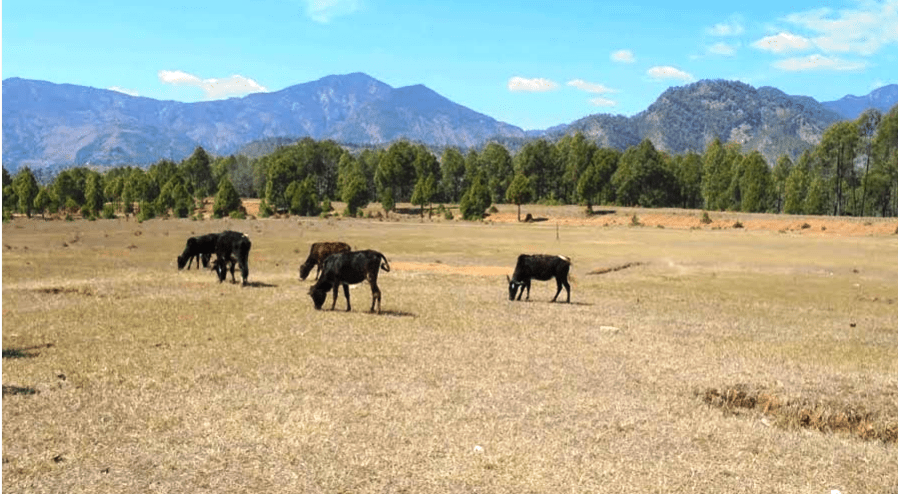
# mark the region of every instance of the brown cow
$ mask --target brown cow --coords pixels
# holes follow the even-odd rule
[[[299,270],[300,280],[305,280],[313,267],[317,265],[316,280],[318,279],[325,259],[330,255],[341,252],[347,252],[351,251],[351,246],[343,242],[319,242],[312,244],[308,258],[302,265]]]

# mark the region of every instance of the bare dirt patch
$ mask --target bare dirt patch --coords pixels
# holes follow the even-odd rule
[[[409,271],[448,274],[457,274],[471,276],[502,276],[508,274],[510,270],[508,266],[474,266],[470,265],[460,266],[454,266],[441,263],[403,262],[392,262],[391,267],[397,271]]]

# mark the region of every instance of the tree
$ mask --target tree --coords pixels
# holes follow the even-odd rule
[[[805,151],[795,166],[793,166],[785,182],[783,210],[786,214],[800,214],[804,213],[805,201],[810,183],[810,153]]]
[[[290,189],[291,193],[290,213],[302,216],[315,216],[320,214],[321,210],[318,196],[316,192],[316,185],[314,177],[309,176],[301,182],[296,182],[292,183]]]
[[[521,172],[517,172],[507,189],[505,195],[505,200],[517,206],[517,219],[521,222],[521,205],[530,202],[533,194],[532,184],[530,179]]]
[[[562,193],[562,198],[569,203],[577,202],[578,184],[581,176],[591,164],[593,154],[598,150],[597,146],[593,143],[588,141],[581,132],[564,136],[556,145],[562,175],[561,180],[562,184],[560,188]]]
[[[34,200],[39,192],[39,188],[35,177],[29,167],[24,167],[18,172],[13,180],[12,185],[15,191],[18,202],[19,211],[24,212],[30,219],[34,206]]]
[[[240,211],[242,207],[242,202],[235,188],[228,177],[226,176],[221,178],[213,207],[213,215],[217,217],[225,217],[230,215],[230,213]]]
[[[406,141],[397,141],[390,146],[386,153],[381,156],[375,176],[379,194],[383,197],[389,192],[390,200],[395,201],[409,201],[415,178],[415,168],[414,164],[418,156],[418,150]]]
[[[786,192],[786,185],[793,168],[793,164],[788,155],[782,155],[778,160],[772,171],[772,181],[773,205],[774,211],[778,213],[784,211]]]
[[[436,178],[435,174],[431,173],[425,177],[423,176],[419,178],[415,186],[411,199],[412,204],[421,207],[421,218],[424,214],[424,207],[430,204],[433,197],[437,192]]]
[[[676,178],[664,164],[663,159],[649,139],[644,139],[638,146],[632,147],[623,153],[620,159],[617,170],[612,178],[618,202],[622,205],[628,206],[637,205],[644,207],[663,207],[673,205],[679,187]]]
[[[34,207],[36,211],[40,213],[43,218],[45,213],[49,209],[52,203],[52,198],[50,193],[47,187],[41,187],[37,195],[34,200]]]
[[[702,160],[702,184],[701,188],[705,206],[710,210],[725,210],[728,206],[728,196],[727,192],[731,182],[730,160],[726,157],[726,152],[719,138],[715,138],[707,147]]]
[[[874,139],[883,117],[881,112],[876,109],[868,109],[861,114],[856,124],[859,131],[859,136],[864,152],[865,162],[862,183],[862,194],[860,212],[861,217],[866,215],[867,180],[870,170],[871,157]]]
[[[498,203],[503,201],[507,190],[514,176],[513,159],[506,149],[501,145],[492,141],[484,149],[480,156],[480,162],[483,169],[486,174],[487,180],[486,184],[492,196],[492,202]]]
[[[87,211],[92,215],[98,215],[102,209],[105,202],[103,178],[99,173],[93,172],[88,176],[85,192],[85,200],[84,205]]]
[[[442,154],[441,163],[441,187],[447,201],[452,202],[459,202],[462,192],[466,189],[465,176],[465,160],[461,153],[455,148],[446,148]]]
[[[689,152],[684,155],[679,155],[672,158],[671,161],[672,170],[680,186],[679,195],[682,202],[682,207],[693,209],[701,208],[703,204],[703,200],[701,192],[702,170],[702,161],[701,156],[693,152]]]
[[[544,139],[539,139],[528,142],[514,158],[515,168],[515,173],[521,172],[532,179],[535,197],[537,201],[544,199],[558,199],[563,195],[560,189],[561,169],[557,155],[557,148]]]
[[[468,220],[482,219],[487,209],[491,204],[491,193],[484,183],[486,181],[484,173],[479,173],[474,179],[471,185],[463,196],[460,205],[460,209],[463,219]]]
[[[805,198],[803,209],[805,214],[820,215],[825,214],[829,200],[827,196],[827,189],[824,180],[821,176],[814,176],[810,181],[807,194]]]
[[[193,194],[196,198],[201,200],[208,196],[214,190],[216,190],[211,165],[211,159],[204,149],[198,146],[190,157],[183,162],[180,167],[181,171]]]
[[[347,210],[350,216],[355,216],[360,208],[365,207],[368,203],[368,191],[366,178],[359,166],[356,166],[344,176],[341,176],[341,195],[342,199],[347,205]]]
[[[743,160],[741,165],[742,173],[740,179],[741,201],[740,210],[744,212],[765,212],[769,209],[772,184],[770,170],[762,155],[757,151],[753,151]]]
[[[843,121],[832,125],[824,133],[820,143],[817,148],[821,176],[828,181],[833,192],[833,215],[838,216],[842,215],[845,209],[844,189],[854,170],[853,164],[859,139],[859,133],[854,122]]]

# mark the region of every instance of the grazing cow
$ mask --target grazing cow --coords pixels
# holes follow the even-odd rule
[[[351,251],[351,247],[347,244],[343,242],[320,242],[312,244],[309,255],[305,262],[301,265],[299,272],[300,280],[305,280],[313,267],[317,265],[316,280],[319,278],[322,267],[326,258],[335,253]]]
[[[196,237],[192,237],[187,240],[186,247],[182,254],[178,256],[177,260],[178,270],[182,269],[186,266],[189,271],[195,257],[198,270],[201,262],[204,268],[208,267],[211,256],[215,249],[215,245],[219,234],[213,233]]]
[[[235,264],[240,264],[243,285],[247,284],[249,275],[248,260],[251,244],[249,237],[242,233],[231,231],[226,231],[219,234],[215,248],[216,259],[213,264],[213,268],[218,275],[220,283],[225,281],[229,263],[232,282],[236,283],[234,274]]]
[[[529,299],[531,279],[546,281],[554,277],[557,284],[557,291],[551,302],[555,302],[563,286],[567,292],[567,302],[570,303],[570,286],[567,280],[571,263],[570,258],[559,255],[529,255],[521,254],[518,258],[516,267],[512,278],[507,277],[509,285],[509,300],[514,301],[516,295],[519,301],[526,287],[528,301]],[[516,293],[520,288],[520,294]]]
[[[373,312],[376,302],[378,315],[380,313],[381,293],[377,285],[377,278],[380,269],[389,272],[390,268],[386,259],[380,252],[370,250],[335,253],[325,260],[321,275],[316,283],[310,288],[309,293],[316,309],[320,310],[330,289],[333,289],[333,301],[331,311],[335,306],[338,294],[338,289],[342,284],[347,302],[347,311],[351,310],[349,290],[348,284],[356,284],[366,280],[370,283],[372,294],[372,305],[368,312]]]

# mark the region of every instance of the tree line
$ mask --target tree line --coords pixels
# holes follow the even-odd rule
[[[885,114],[870,109],[854,121],[839,122],[826,129],[819,144],[793,160],[784,155],[771,166],[758,151],[745,152],[738,144],[713,140],[702,153],[669,154],[658,150],[648,139],[623,151],[599,147],[581,134],[568,135],[555,142],[539,139],[526,142],[513,156],[502,144],[494,141],[477,150],[443,149],[439,156],[423,145],[400,140],[386,147],[351,152],[335,142],[304,139],[256,159],[239,156],[212,157],[201,147],[180,163],[164,159],[146,169],[124,165],[101,172],[81,167],[62,171],[49,183],[40,185],[29,167],[21,168],[14,177],[3,168],[3,207],[5,219],[12,211],[24,214],[77,213],[93,219],[137,212],[142,219],[164,214],[187,218],[208,197],[214,195],[214,215],[243,217],[241,198],[261,198],[261,216],[282,212],[308,216],[331,210],[331,200],[346,203],[345,215],[356,216],[368,203],[379,202],[387,212],[394,211],[398,202],[409,202],[420,208],[421,215],[435,204],[458,204],[463,219],[481,219],[492,203],[507,203],[519,205],[528,203],[559,204],[609,205],[828,215],[898,216],[898,105]]]

